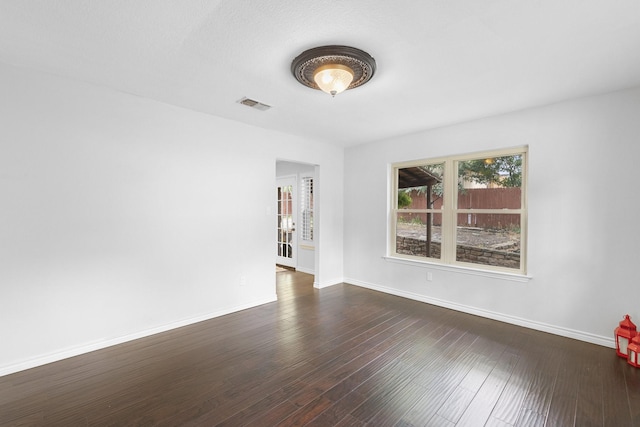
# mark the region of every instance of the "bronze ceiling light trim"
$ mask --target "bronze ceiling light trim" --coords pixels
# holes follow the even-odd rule
[[[302,84],[313,89],[321,90],[334,96],[342,91],[355,88],[364,84],[372,78],[376,70],[376,63],[373,57],[366,52],[359,49],[347,46],[332,45],[313,48],[303,52],[292,61],[291,71],[295,78]]]

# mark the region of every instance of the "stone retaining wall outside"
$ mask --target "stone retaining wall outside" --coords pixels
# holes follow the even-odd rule
[[[476,264],[497,266],[518,269],[520,266],[520,253],[461,245],[457,245],[457,260]],[[408,237],[396,236],[396,253],[426,257],[426,240],[417,239]],[[440,242],[431,242],[431,258],[440,258]]]

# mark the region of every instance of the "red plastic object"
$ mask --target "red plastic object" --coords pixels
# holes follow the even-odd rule
[[[624,358],[628,358],[628,347],[631,342],[632,338],[638,335],[636,325],[630,320],[630,316],[627,314],[614,331],[615,338],[616,350],[617,355]]]
[[[632,366],[640,368],[640,335],[635,335],[637,336],[633,337],[631,342],[628,346],[627,351],[628,349],[628,357],[627,362]]]

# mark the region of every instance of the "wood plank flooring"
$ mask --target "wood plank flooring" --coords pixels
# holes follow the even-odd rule
[[[279,301],[269,304],[0,378],[0,426],[13,426],[455,426],[640,426],[640,369],[633,368],[607,348],[542,333],[348,285],[339,285],[321,290],[312,288],[313,276],[289,271],[277,274]]]

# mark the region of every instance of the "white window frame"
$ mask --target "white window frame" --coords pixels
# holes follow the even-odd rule
[[[431,158],[395,163],[390,165],[390,181],[391,186],[390,197],[388,248],[387,257],[393,259],[445,267],[458,267],[467,270],[483,271],[526,276],[527,270],[527,202],[528,146],[516,147],[435,158]],[[458,209],[457,205],[458,197],[458,162],[483,158],[492,158],[513,155],[522,154],[522,180],[520,209]],[[460,261],[456,259],[457,226],[456,222],[458,213],[492,214],[520,214],[520,265],[518,269]],[[441,210],[424,209],[416,210],[398,209],[398,169],[444,163],[443,192],[444,205]],[[406,212],[423,213],[428,211],[442,214],[441,239],[441,250],[440,259],[404,254],[396,252],[396,231],[398,212]]]

